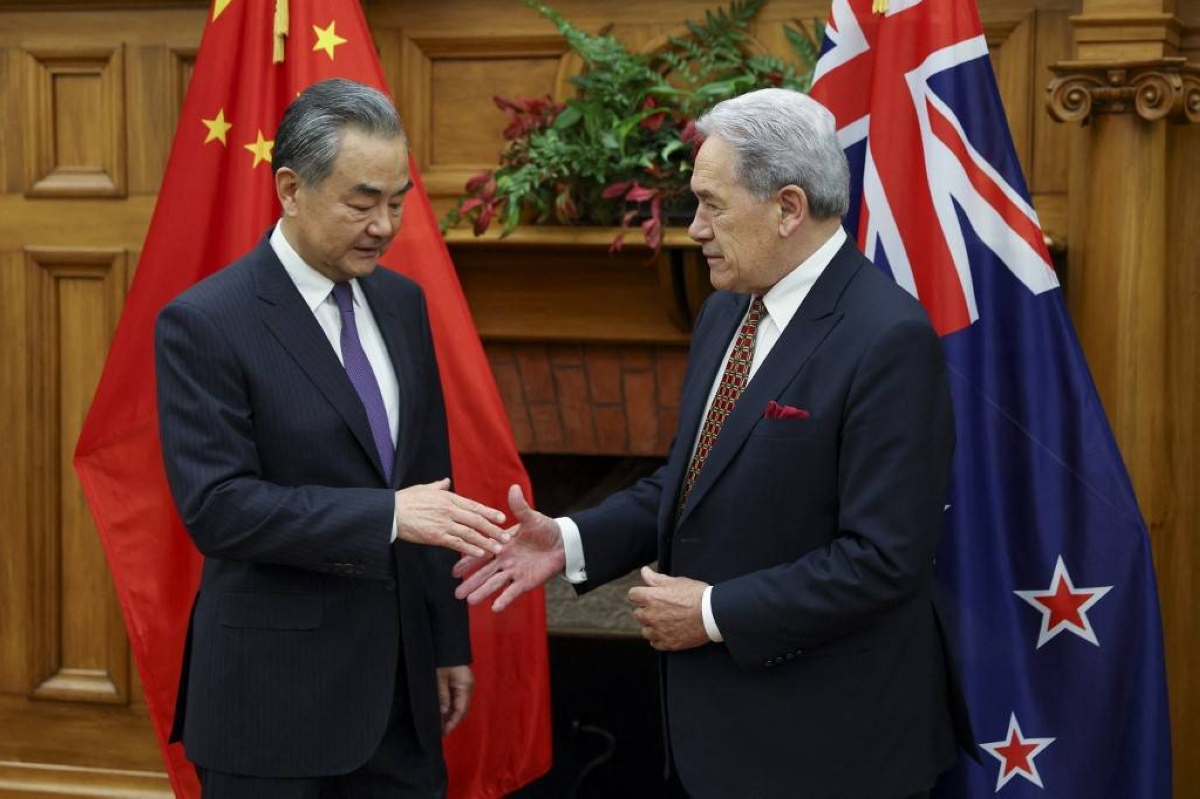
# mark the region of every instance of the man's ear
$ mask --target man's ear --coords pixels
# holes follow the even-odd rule
[[[777,196],[780,208],[779,235],[785,239],[795,233],[808,218],[808,202],[805,191],[792,183],[780,189]]]
[[[282,208],[284,217],[295,217],[298,213],[296,197],[301,185],[301,179],[295,171],[287,167],[281,167],[276,171],[274,176],[277,192]]]

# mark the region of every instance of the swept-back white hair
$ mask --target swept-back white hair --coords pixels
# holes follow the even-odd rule
[[[705,137],[718,136],[732,145],[738,159],[733,168],[735,176],[757,199],[764,200],[773,192],[789,184],[798,185],[807,195],[811,214],[817,219],[840,218],[847,213],[849,201],[849,168],[844,154],[837,141],[835,119],[829,110],[805,94],[788,89],[773,88],[754,91],[720,102],[697,121],[696,127]]]

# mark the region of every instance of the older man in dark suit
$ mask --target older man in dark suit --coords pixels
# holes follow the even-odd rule
[[[697,123],[706,140],[697,156],[691,186],[700,204],[689,234],[701,244],[716,290],[696,320],[677,433],[665,465],[650,477],[571,519],[552,520],[529,509],[515,486],[509,498],[520,524],[518,536],[458,589],[474,603],[499,590],[496,608],[561,571],[583,592],[657,558],[661,574],[644,567],[645,585],[629,592],[645,636],[662,655],[667,747],[686,791],[698,797],[789,797],[857,799],[921,796],[972,742],[969,724],[935,603],[932,571],[954,443],[954,423],[939,341],[919,303],[867,262],[840,227],[848,202],[848,171],[829,112],[806,95],[765,89],[720,104]],[[463,574],[479,561],[470,557],[458,565]]]
[[[290,105],[275,137],[275,182],[282,208],[281,222],[246,256],[174,299],[157,320],[156,356],[161,437],[169,482],[184,523],[205,559],[189,633],[174,730],[200,774],[204,797],[442,797],[446,781],[439,737],[466,713],[473,682],[465,605],[453,597],[452,551],[478,555],[497,546],[504,514],[452,494],[446,421],[424,299],[417,284],[375,265],[399,229],[404,196],[411,188],[406,143],[395,108],[385,96],[365,86],[337,79],[312,85]]]

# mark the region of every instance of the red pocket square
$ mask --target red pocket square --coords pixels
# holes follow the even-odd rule
[[[772,400],[767,405],[764,413],[764,417],[770,419],[808,419],[812,415],[806,410],[788,405],[782,405]]]

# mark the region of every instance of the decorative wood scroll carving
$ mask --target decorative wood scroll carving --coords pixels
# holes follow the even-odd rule
[[[1168,120],[1183,123],[1200,124],[1200,65],[1190,64],[1184,57],[1170,57],[1149,61],[1082,62],[1078,61],[1061,62],[1051,67],[1057,76],[1047,88],[1047,104],[1050,114],[1060,122],[1086,121],[1095,113],[1134,113],[1148,121]]]

